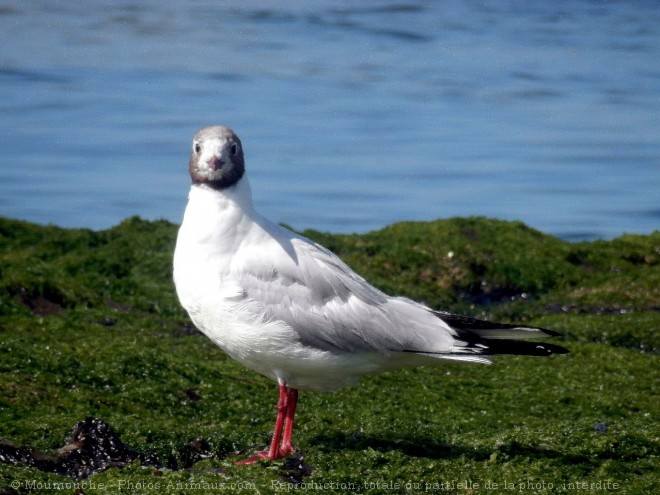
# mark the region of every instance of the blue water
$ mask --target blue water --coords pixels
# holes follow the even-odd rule
[[[568,239],[612,238],[626,232],[648,233],[660,227],[660,8],[657,2],[433,2],[429,1],[245,2],[134,1],[3,2],[0,11],[0,215],[71,227],[107,228],[132,215],[180,222],[189,185],[186,166],[190,140],[197,129],[216,122],[230,125],[242,138],[257,208],[271,218],[294,226],[336,232],[365,232],[394,222],[474,215],[520,220],[535,228]]]

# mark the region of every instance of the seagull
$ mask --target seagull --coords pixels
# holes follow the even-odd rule
[[[246,171],[243,146],[238,136],[227,126],[211,126],[200,130],[193,138],[189,161],[189,171],[192,183],[182,223],[178,232],[173,262],[173,276],[178,298],[196,327],[233,359],[278,383],[277,419],[269,448],[239,462],[247,465],[261,459],[274,460],[285,457],[294,451],[291,439],[299,389],[323,392],[357,384],[361,376],[404,367],[440,365],[446,360],[490,364],[490,356],[502,354],[545,356],[569,352],[560,346],[520,339],[556,336],[557,332],[530,326],[494,323],[435,310],[407,298],[389,296],[371,285],[331,252],[318,244],[267,219],[255,210]]]

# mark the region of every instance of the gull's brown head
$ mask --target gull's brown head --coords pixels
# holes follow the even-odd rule
[[[237,135],[227,126],[209,126],[198,131],[193,138],[189,164],[189,171],[193,184],[205,184],[215,189],[223,189],[234,185],[241,179],[245,171],[244,155],[241,142]]]

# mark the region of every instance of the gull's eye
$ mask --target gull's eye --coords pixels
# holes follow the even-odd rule
[[[194,152],[197,154],[199,154],[201,150],[201,144],[199,142],[195,142],[193,148]]]
[[[238,145],[235,143],[234,142],[231,146],[230,151],[232,156],[233,156],[237,155],[238,151]]]

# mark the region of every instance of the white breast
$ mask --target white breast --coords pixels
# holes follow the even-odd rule
[[[256,215],[250,205],[241,200],[250,192],[244,177],[241,182],[243,190],[238,194],[228,195],[196,186],[192,187],[183,221],[178,235],[174,258],[174,279],[178,297],[195,325],[229,355],[246,366],[277,381],[283,381],[299,387],[326,390],[350,384],[356,380],[353,375],[371,371],[372,366],[358,365],[359,371],[346,366],[345,359],[328,352],[301,345],[297,334],[284,322],[270,318],[256,301],[247,298],[237,279],[236,269],[240,267],[242,257],[235,256],[242,249],[254,250],[255,246],[269,252],[284,249],[254,220]],[[344,378],[335,374],[338,367],[346,373]],[[280,259],[287,259],[284,251]]]

